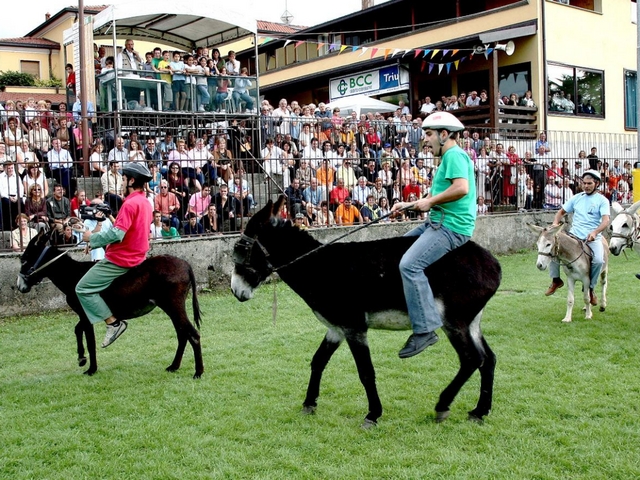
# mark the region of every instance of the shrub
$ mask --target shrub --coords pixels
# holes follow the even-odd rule
[[[0,84],[7,86],[35,86],[35,77],[31,74],[14,71],[10,71],[4,72],[0,71]]]

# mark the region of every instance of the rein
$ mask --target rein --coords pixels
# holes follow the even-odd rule
[[[326,243],[322,244],[298,257],[286,264],[282,265],[279,267],[273,267],[273,272],[277,272],[277,271],[290,266],[302,259],[355,233],[379,222],[387,218],[410,209],[410,207],[405,207],[382,216],[370,222],[360,226]],[[434,206],[431,210],[438,209],[442,214],[440,221],[436,224],[432,223],[430,218],[426,221],[431,224],[434,229],[439,229],[442,225],[444,218],[444,212],[442,208],[438,206]],[[259,245],[265,254],[268,255],[265,248],[260,244],[258,240],[255,240]]]
[[[26,276],[27,278],[42,270],[50,265],[59,259],[63,256],[67,254],[67,252],[63,252],[47,262],[41,265],[40,264],[48,250],[52,247],[46,245],[42,252],[34,264],[29,270]]]

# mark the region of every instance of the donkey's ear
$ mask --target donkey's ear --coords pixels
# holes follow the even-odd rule
[[[546,229],[549,233],[553,235],[557,235],[563,230],[564,224],[565,223],[561,223],[555,226],[551,226]]]
[[[284,195],[280,195],[278,199],[276,201],[273,206],[272,213],[273,216],[278,216],[286,200]]]
[[[636,202],[627,209],[627,213],[631,214],[632,215],[636,213],[640,207],[640,201],[639,201],[637,202]]]
[[[540,234],[544,229],[544,228],[537,225],[530,223],[528,223],[526,224],[531,231],[537,234]]]
[[[623,211],[624,210],[622,206],[619,202],[615,201],[617,202],[612,202],[611,207],[612,212],[616,215]]]

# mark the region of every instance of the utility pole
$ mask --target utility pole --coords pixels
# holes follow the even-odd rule
[[[88,111],[87,107],[88,103],[88,94],[86,86],[88,85],[87,76],[87,61],[85,53],[85,39],[84,35],[85,31],[84,5],[83,0],[79,0],[78,30],[80,69],[79,68],[80,81],[81,123],[80,127],[82,132],[82,148],[83,168],[85,176],[89,174],[89,153],[90,149],[89,142],[89,132],[87,115]],[[92,64],[91,73],[94,74],[93,64]]]

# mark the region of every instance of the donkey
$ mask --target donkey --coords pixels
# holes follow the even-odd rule
[[[311,374],[302,412],[315,413],[322,375],[333,354],[345,339],[349,346],[368,399],[368,411],[362,426],[368,428],[375,425],[382,414],[382,406],[377,390],[375,374],[367,339],[368,328],[395,330],[410,329],[410,324],[398,265],[403,254],[415,241],[415,237],[400,237],[364,242],[321,244],[308,233],[278,216],[284,200],[282,196],[274,203],[270,202],[250,219],[244,233],[234,247],[234,269],[231,281],[232,291],[239,301],[251,299],[255,289],[275,271],[308,304],[319,321],[329,329],[311,361]],[[444,421],[450,414],[449,408],[458,392],[478,368],[481,376],[480,396],[477,405],[469,414],[469,420],[481,421],[491,410],[496,357],[483,336],[480,325],[483,309],[500,285],[502,268],[496,258],[474,242],[469,242],[436,262],[424,272],[429,278],[443,318],[443,328],[460,359],[460,370],[441,394],[435,408],[437,422]],[[376,282],[380,293],[362,301],[339,304],[327,300],[327,288],[334,284],[336,276],[330,265],[341,265],[345,277],[356,286]],[[314,282],[308,281],[311,274]]]
[[[610,252],[617,256],[626,248],[634,249],[635,245],[640,242],[640,217],[637,212],[640,207],[640,201],[638,201],[624,210],[619,203],[615,202],[612,205],[612,210],[615,215],[609,226],[609,230],[611,237],[609,248]]]
[[[195,359],[195,371],[194,378],[200,378],[204,371],[199,332],[189,320],[185,306],[186,298],[191,288],[195,324],[200,328],[201,313],[197,297],[195,277],[191,266],[185,261],[172,256],[163,255],[149,258],[116,280],[102,295],[117,318],[125,320],[145,315],[158,306],[170,316],[178,338],[178,347],[173,361],[166,370],[172,372],[179,369],[187,341],[192,345]],[[65,294],[68,306],[80,317],[75,329],[79,366],[87,365],[83,341],[83,333],[86,339],[90,363],[84,374],[93,375],[97,370],[95,330],[83,310],[74,290],[78,282],[93,265],[93,262],[81,262],[73,259],[63,251],[49,245],[50,233],[41,233],[31,240],[21,258],[21,267],[17,281],[18,290],[23,293],[28,293],[33,285],[40,283],[45,277],[49,278],[57,288]]]
[[[590,273],[591,251],[586,243],[562,230],[563,224],[553,227],[545,228],[528,223],[529,228],[538,235],[537,244],[538,253],[536,267],[542,271],[546,270],[552,260],[556,260],[562,265],[568,280],[567,310],[562,322],[568,323],[572,321],[572,312],[574,304],[574,290],[576,281],[580,281],[583,286],[583,297],[585,305],[585,319],[591,319],[592,315],[589,291],[590,279]],[[601,236],[604,247],[604,264],[600,276],[602,288],[599,311],[604,312],[607,304],[606,296],[608,281],[608,244],[606,238]]]

